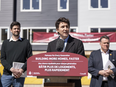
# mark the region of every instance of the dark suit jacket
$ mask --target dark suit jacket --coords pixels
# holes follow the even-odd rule
[[[79,54],[85,56],[84,49],[84,47],[82,41],[74,38],[69,35],[69,40],[68,38],[67,44],[65,50],[65,52],[67,52]],[[56,49],[56,44],[59,38],[57,38],[57,39],[53,41],[48,44],[47,52],[58,52]]]
[[[90,56],[88,64],[88,72],[92,74],[91,83],[90,82],[90,87],[101,87],[103,78],[103,76],[98,74],[99,71],[102,70],[103,70],[103,64],[102,59],[101,50],[96,50],[98,51],[93,51]],[[109,59],[115,66],[116,67],[116,52],[111,50],[109,50]],[[109,75],[108,79],[108,83],[109,87],[116,87],[116,76],[113,80]],[[116,68],[113,69],[112,69],[114,73],[115,77],[116,75]]]
[[[67,52],[79,54],[85,56],[84,49],[84,47],[82,41],[74,38],[69,35],[69,39],[68,39],[66,47],[64,52]],[[57,38],[57,39],[53,41],[48,44],[47,52],[58,52],[56,49],[56,44],[59,38]],[[76,80],[69,79],[67,80],[69,83],[73,83],[71,82],[75,83],[75,87],[81,87],[81,80],[80,79]]]

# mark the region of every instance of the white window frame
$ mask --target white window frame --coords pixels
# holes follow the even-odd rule
[[[57,10],[60,11],[69,11],[69,0],[67,0],[67,8],[65,9],[60,9],[60,0],[57,0],[57,5],[58,3],[57,8]]]
[[[32,9],[32,0],[30,0],[30,9],[26,10],[28,9],[24,10],[23,7],[23,0],[21,0],[20,6],[21,12],[41,12],[42,10],[42,0],[39,0],[39,9],[38,10],[36,9]]]
[[[0,36],[1,34],[0,39],[0,44],[2,44],[2,29],[6,29],[4,28],[8,29],[7,35],[7,39],[9,39],[9,33],[10,35],[9,27],[0,27]]]
[[[101,28],[116,28],[116,26],[90,26],[89,28],[89,32],[91,32],[91,28],[98,28],[98,33],[102,32],[101,31]]]
[[[29,34],[28,36],[29,29],[28,28],[25,28],[21,29],[21,31],[20,36],[23,37],[23,30],[27,30],[27,38],[25,39],[29,39]]]
[[[99,43],[95,42],[97,43],[84,43],[85,50],[95,50],[99,48],[100,48],[100,47]],[[98,33],[102,32],[101,31],[100,27],[101,28],[116,28],[116,26],[89,26],[88,28],[89,32],[91,32],[91,28],[98,28]],[[110,45],[110,49],[115,50],[116,44],[116,42],[111,42]],[[93,47],[93,48],[92,49],[92,47]]]
[[[21,30],[20,36],[23,37],[23,30],[27,30],[27,39],[29,39],[28,36],[29,36],[28,33],[29,28],[30,30],[30,43],[33,45],[48,45],[48,43],[32,43],[32,30],[35,29],[46,29],[46,32],[49,33],[49,29],[57,29],[54,27],[22,27]],[[78,27],[70,27],[70,29],[75,28],[76,30],[77,31],[78,31]]]
[[[88,3],[89,7],[88,5],[89,10],[109,10],[110,8],[110,0],[108,0],[108,8],[101,8],[100,4],[101,2],[100,1],[102,0],[98,0],[98,8],[92,8],[91,5],[91,0],[89,0],[89,5]]]

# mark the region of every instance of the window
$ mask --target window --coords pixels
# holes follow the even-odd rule
[[[23,12],[28,11],[41,11],[41,0],[21,0],[21,11],[25,11]]]
[[[30,29],[24,29],[20,31],[24,31],[22,33],[23,38],[25,38],[29,40],[30,42]]]
[[[101,32],[116,32],[116,28],[100,28],[101,30]]]
[[[94,33],[94,32],[98,32],[98,28],[91,28],[91,32]]]
[[[58,0],[58,11],[69,11],[69,0]]]
[[[21,37],[28,39],[30,42],[31,43],[33,43],[33,36],[34,32],[47,32],[47,29],[43,29],[33,28],[25,28],[21,30]]]
[[[76,32],[76,29],[70,29],[70,32]]]
[[[34,27],[30,27],[32,28],[25,28],[21,29],[21,35],[19,35],[23,38],[25,38],[29,40],[31,44],[36,45],[46,45],[47,43],[38,42],[34,41],[34,38],[37,38],[36,35],[39,35],[38,32],[43,32],[50,33],[48,32],[52,33],[50,32],[56,33],[56,30],[55,27],[38,27],[40,28]],[[70,30],[70,32],[76,32],[77,28],[75,27],[71,27]],[[57,35],[58,34],[56,34],[56,35]]]
[[[92,33],[97,32],[95,33],[100,32],[116,32],[116,27],[111,28],[113,27],[110,28],[108,27],[109,28],[105,27],[107,28],[103,27],[98,27],[100,28],[90,28],[90,29]]]
[[[1,36],[1,40],[0,38],[1,42],[1,44],[4,40],[8,39],[8,28],[0,28]]]
[[[90,8],[93,9],[105,9],[109,8],[109,0],[90,0]]]
[[[56,32],[56,29],[49,29],[49,32]]]

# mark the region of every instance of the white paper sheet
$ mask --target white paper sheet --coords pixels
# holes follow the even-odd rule
[[[21,69],[21,67],[25,64],[23,63],[17,62],[13,62],[13,68],[16,69]],[[22,74],[20,77],[26,77],[27,75],[27,71],[26,71],[23,73]],[[13,74],[12,75],[13,77]]]
[[[114,64],[109,60],[106,64],[104,68],[104,70],[112,69],[115,68]]]
[[[106,70],[115,68],[114,64],[109,60],[106,64],[104,68],[104,70]],[[113,77],[111,78],[114,78],[114,74],[109,76]]]

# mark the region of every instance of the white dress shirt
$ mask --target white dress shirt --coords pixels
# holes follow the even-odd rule
[[[14,41],[22,40],[20,36],[19,37],[17,40],[15,40],[11,37],[9,41],[9,42]]]
[[[103,69],[104,69],[106,64],[109,60],[109,50],[105,53],[101,50],[102,57],[103,65]],[[107,81],[107,77],[103,77],[103,81]]]

